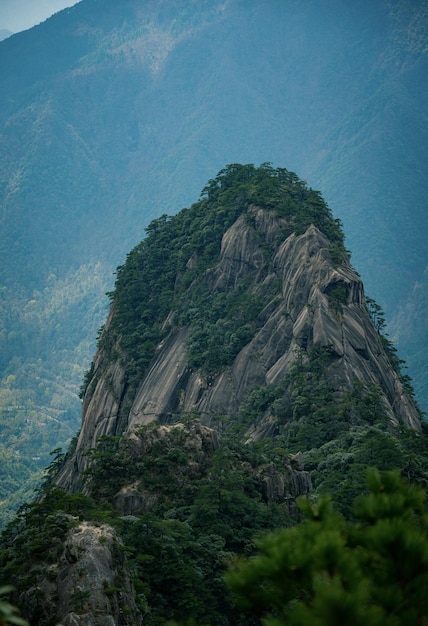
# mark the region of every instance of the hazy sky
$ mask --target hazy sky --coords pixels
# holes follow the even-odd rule
[[[80,0],[0,0],[0,29],[6,29],[15,33],[29,28],[43,21],[54,13],[59,11],[64,8],[75,4]]]

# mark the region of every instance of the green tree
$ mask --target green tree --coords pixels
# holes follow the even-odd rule
[[[355,505],[356,522],[348,523],[332,507],[328,498],[323,498],[315,505],[304,499],[299,504],[305,519],[300,525],[270,534],[259,543],[259,554],[254,559],[237,559],[227,575],[227,582],[236,595],[238,603],[252,614],[260,617],[266,626],[335,626],[404,626],[428,623],[428,514],[424,492],[421,488],[407,484],[395,470],[382,475],[376,470],[369,470],[369,494],[359,498]]]

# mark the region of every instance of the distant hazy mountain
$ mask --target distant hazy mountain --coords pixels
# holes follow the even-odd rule
[[[12,32],[6,29],[0,29],[0,41],[1,41],[7,38],[13,34]]]
[[[48,450],[67,440],[78,427],[80,407],[76,392],[92,355],[96,332],[106,315],[104,291],[111,288],[114,268],[143,236],[148,220],[163,213],[173,213],[192,202],[210,176],[228,163],[271,163],[300,173],[311,187],[321,190],[336,217],[343,221],[353,263],[363,278],[367,292],[384,307],[392,338],[397,338],[400,355],[408,361],[420,404],[427,407],[426,327],[420,293],[426,293],[428,161],[427,1],[332,1],[267,0],[191,1],[84,0],[34,28],[3,41],[0,47],[0,296],[1,425],[4,432],[2,454],[14,468],[26,458],[25,475],[48,460]]]
[[[0,27],[5,27],[15,32],[19,32],[30,28],[49,18],[52,14],[72,5],[79,0],[1,0],[0,7]]]

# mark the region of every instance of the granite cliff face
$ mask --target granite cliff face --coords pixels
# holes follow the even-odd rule
[[[197,413],[203,423],[215,427],[218,415],[233,418],[255,387],[280,383],[300,354],[304,358],[314,350],[321,349],[329,354],[327,373],[339,392],[348,389],[356,382],[379,385],[382,401],[391,424],[420,430],[420,417],[392,366],[366,308],[363,284],[344,253],[335,257],[332,242],[313,224],[300,235],[293,233],[282,239],[277,237],[287,225],[287,220],[255,205],[250,205],[223,234],[219,262],[206,270],[205,277],[209,290],[220,294],[240,284],[263,300],[255,333],[229,365],[209,375],[189,365],[188,346],[189,327],[175,324],[175,311],[171,309],[164,322],[166,337],[156,348],[150,363],[132,395],[128,391],[122,356],[106,364],[103,348],[99,348],[94,361],[93,378],[84,398],[82,428],[74,455],[64,468],[59,478],[59,485],[70,487],[77,482],[88,463],[85,453],[104,435],[131,434],[134,428],[154,421],[167,422],[173,414]],[[248,438],[256,439],[275,435],[276,421],[267,414],[258,426],[248,428]],[[190,268],[198,261],[189,257],[186,267]],[[106,332],[115,313],[113,308],[106,326]]]

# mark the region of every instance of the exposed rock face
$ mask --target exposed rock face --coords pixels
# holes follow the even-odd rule
[[[99,527],[83,522],[80,526],[70,533],[66,542],[58,576],[58,599],[59,613],[63,626],[73,626],[90,624],[96,626],[112,626],[116,624],[137,625],[142,623],[142,618],[135,605],[135,597],[130,582],[130,576],[124,559],[121,555],[117,538],[111,528],[104,525]],[[80,593],[80,602],[76,600],[76,590]],[[74,598],[74,607],[70,604]]]
[[[201,466],[206,456],[219,448],[219,437],[216,431],[203,425],[198,421],[194,421],[188,424],[179,423],[167,426],[162,424],[156,428],[140,433],[133,431],[128,431],[127,436],[122,442],[122,447],[126,449],[132,461],[136,462],[155,446],[160,441],[165,449],[170,449],[174,444],[175,436],[180,436],[180,445],[186,456],[186,463],[181,467],[186,480],[191,480],[192,475],[198,475],[201,471]],[[157,493],[146,489],[144,485],[139,480],[121,489],[114,499],[114,507],[123,515],[135,515],[143,512],[150,512],[157,502]]]
[[[55,566],[51,567],[37,589],[30,589],[22,600],[32,623],[35,613],[40,620],[40,611],[44,610],[50,618],[55,614],[62,626],[136,626],[143,623],[135,604],[135,597],[130,580],[130,575],[124,558],[120,549],[120,543],[113,529],[106,525],[97,526],[87,522],[83,522],[69,532],[65,541],[62,555]],[[31,600],[37,596],[36,604]]]
[[[302,453],[297,453],[285,461],[283,471],[279,471],[273,463],[259,467],[257,473],[262,484],[262,491],[266,500],[270,502],[278,501],[276,502],[286,501],[290,512],[295,513],[295,499],[299,496],[308,494],[311,489],[311,481],[309,473],[304,470],[304,466]]]
[[[230,366],[209,377],[188,366],[186,342],[189,329],[172,327],[168,338],[159,346],[133,398],[126,394],[126,378],[120,362],[110,363],[106,369],[101,348],[95,359],[94,384],[90,385],[84,403],[82,427],[75,455],[64,468],[58,481],[61,486],[72,487],[86,466],[85,450],[94,446],[102,434],[130,433],[136,425],[167,419],[170,414],[195,411],[205,423],[215,426],[214,415],[233,416],[255,386],[279,382],[289,370],[299,351],[309,353],[315,348],[327,349],[332,356],[328,374],[338,387],[345,388],[355,381],[378,384],[382,390],[384,404],[392,424],[420,429],[419,415],[390,363],[366,309],[362,282],[345,256],[337,263],[332,254],[332,244],[316,227],[311,226],[301,235],[280,236],[287,225],[287,220],[252,205],[224,234],[219,262],[207,271],[206,277],[211,290],[221,292],[248,278],[249,289],[267,301],[259,317],[258,331],[239,353]],[[275,425],[270,423],[251,436],[255,438],[274,434]],[[174,318],[173,310],[165,323]]]

